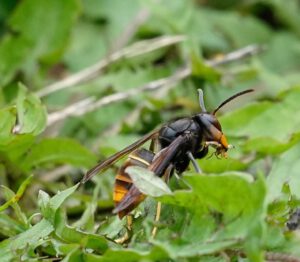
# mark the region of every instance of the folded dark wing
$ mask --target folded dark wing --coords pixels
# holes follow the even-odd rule
[[[133,151],[149,140],[153,138],[159,133],[156,129],[155,131],[151,132],[132,144],[120,151],[110,157],[97,165],[91,169],[87,171],[87,172],[80,183],[84,183],[91,179],[94,175],[104,170],[121,158],[125,156]]]
[[[183,135],[178,137],[167,147],[161,150],[154,159],[148,168],[150,170],[154,172],[158,176],[162,176],[169,165],[180,149],[180,148],[188,139],[186,135]],[[133,184],[129,190],[123,198],[118,204],[113,211],[114,215],[118,213],[120,217],[122,217],[127,214],[137,206],[145,198],[144,194],[140,192],[138,188]]]

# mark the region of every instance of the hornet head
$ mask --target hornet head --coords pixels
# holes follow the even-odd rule
[[[198,89],[199,95],[199,102],[201,109],[201,113],[196,115],[195,118],[196,120],[203,129],[203,147],[213,146],[216,150],[215,154],[218,156],[227,157],[226,151],[234,146],[228,144],[227,140],[224,134],[223,134],[221,125],[216,116],[216,112],[226,104],[235,98],[250,92],[254,91],[253,89],[249,89],[238,93],[230,97],[223,102],[211,113],[207,112],[204,103],[203,97],[203,93],[201,89]]]

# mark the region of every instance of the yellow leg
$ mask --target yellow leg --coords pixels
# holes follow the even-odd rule
[[[160,219],[161,211],[162,207],[162,203],[160,202],[157,203],[155,219],[155,223],[158,223]],[[163,177],[166,182],[168,183],[171,173],[173,169],[173,165],[171,163],[166,170]],[[154,227],[151,234],[152,238],[154,238],[156,236],[158,228],[159,227],[155,226]]]
[[[127,222],[127,229],[130,231],[132,231],[133,217],[132,215],[128,215],[126,216]]]
[[[133,219],[132,215],[127,215],[126,217],[127,223],[126,228],[126,232],[123,236],[119,238],[114,240],[115,242],[119,244],[123,244],[127,242],[130,239],[131,235]]]
[[[156,210],[155,223],[158,223],[160,219],[161,212],[161,208],[162,206],[161,202],[158,202]],[[151,234],[152,238],[156,238],[155,237],[157,233],[158,228],[159,227],[155,226],[154,227]]]

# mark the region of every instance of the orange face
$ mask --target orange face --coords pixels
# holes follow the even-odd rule
[[[221,131],[214,127],[211,127],[210,129],[212,136],[212,140],[208,140],[205,144],[208,146],[210,145],[215,148],[216,148],[216,152],[215,152],[217,156],[225,157],[226,159],[228,149],[231,148],[231,145],[229,145],[225,136]]]
[[[226,138],[224,134],[222,133],[221,137],[219,141],[220,146],[217,148],[216,153],[217,155],[221,155],[221,157],[225,157],[226,159],[227,155],[227,150],[232,146],[230,145],[229,145]]]
[[[204,139],[205,143],[204,141],[205,146],[211,146],[215,148],[216,148],[216,155],[219,156],[223,157],[227,157],[226,151],[233,146],[229,145],[225,136],[222,131],[221,125],[215,116],[211,114],[209,114],[205,113],[200,115],[200,118],[205,129],[204,133],[205,133]]]

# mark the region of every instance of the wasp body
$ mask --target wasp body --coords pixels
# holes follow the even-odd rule
[[[192,162],[196,170],[200,170],[195,160],[205,157],[208,152],[208,146],[215,147],[217,156],[226,156],[227,150],[231,147],[222,131],[221,125],[215,115],[218,110],[230,101],[239,96],[254,91],[250,89],[236,94],[226,100],[222,103],[211,113],[207,112],[204,105],[202,90],[199,90],[199,102],[202,112],[191,117],[183,118],[173,121],[154,131],[146,135],[139,140],[97,165],[86,173],[82,181],[84,183],[97,173],[104,170],[125,155],[132,153],[129,158],[120,169],[116,178],[114,195],[114,199],[116,206],[112,213],[118,213],[121,218],[127,214],[139,204],[145,197],[132,182],[129,176],[126,172],[126,167],[134,165],[144,167],[151,171],[157,176],[161,177],[165,175],[168,177],[175,171],[180,174],[186,170],[190,162]],[[147,140],[152,140],[152,144],[158,144],[159,147],[157,152],[140,148]]]

